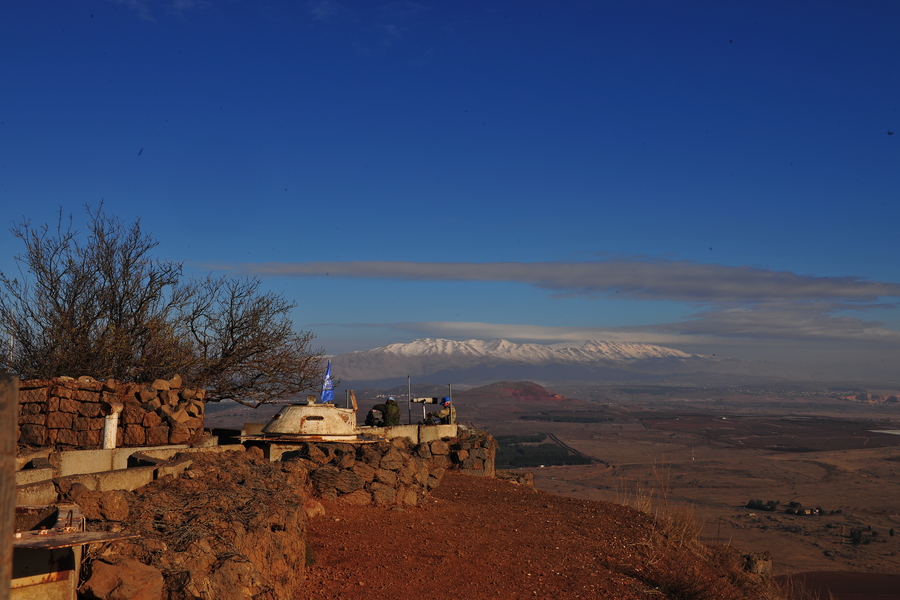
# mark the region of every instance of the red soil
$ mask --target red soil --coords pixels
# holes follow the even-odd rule
[[[309,538],[316,562],[307,569],[308,586],[299,599],[368,599],[423,598],[443,600],[466,598],[613,598],[622,600],[673,597],[715,600],[763,598],[765,583],[739,570],[735,553],[721,549],[717,552],[695,544],[666,538],[649,516],[620,505],[555,496],[501,480],[449,474],[421,507],[394,509],[326,504],[326,515],[310,521]]]

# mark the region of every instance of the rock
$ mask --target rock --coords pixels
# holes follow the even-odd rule
[[[385,505],[394,503],[397,497],[397,490],[394,488],[384,484],[376,482],[371,483],[372,493],[372,498],[376,505]]]
[[[125,426],[124,440],[123,441],[125,446],[142,446],[146,445],[146,431],[142,425],[129,424]]]
[[[129,506],[124,493],[120,491],[115,490],[102,493],[99,500],[99,505],[101,517],[108,521],[121,522],[127,520],[129,513]]]
[[[431,447],[430,449],[432,454],[441,456],[448,455],[450,450],[448,444],[441,440],[436,440],[431,443]]]
[[[387,485],[392,487],[396,487],[398,479],[398,476],[396,472],[385,469],[378,469],[375,473],[375,480],[379,482]]]
[[[395,449],[393,448],[382,457],[380,464],[381,468],[395,471],[400,469],[404,463],[403,455]]]
[[[143,403],[142,406],[143,410],[148,412],[155,411],[161,407],[161,403],[158,397],[154,397],[148,401]]]
[[[142,404],[158,398],[158,394],[157,390],[151,387],[145,387],[137,392],[137,398]]]
[[[68,495],[77,503],[81,510],[82,515],[89,520],[98,521],[103,519],[101,512],[100,501],[102,493],[90,490],[83,485],[76,483],[71,488]]]
[[[192,418],[185,409],[179,408],[174,411],[168,418],[169,424],[173,426],[180,424],[185,424],[188,420]]]
[[[301,450],[301,456],[307,459],[320,464],[327,462],[328,459],[325,453],[315,444],[311,443],[307,443]]]
[[[151,385],[151,387],[158,391],[168,391],[171,389],[168,380],[156,379]]]
[[[318,516],[324,516],[326,513],[324,506],[318,500],[310,499],[303,503],[307,518],[311,519]]]
[[[398,494],[397,501],[405,505],[413,506],[417,505],[418,501],[418,495],[415,489],[410,488],[405,490],[402,494]]]
[[[156,412],[152,412],[159,407],[153,407],[150,411],[145,413],[141,424],[147,428],[151,428],[156,427],[162,423],[162,419]]]
[[[247,560],[237,555],[229,558],[215,571],[209,576],[211,592],[210,597],[215,598],[224,598],[236,600],[251,600],[260,596],[266,591],[266,583],[262,578],[260,572]]]
[[[340,497],[340,502],[351,505],[360,506],[365,506],[372,503],[372,495],[364,490],[360,489]]]
[[[452,452],[451,457],[454,463],[460,463],[467,459],[469,455],[468,451],[464,449]]]
[[[169,388],[171,390],[175,390],[181,388],[183,383],[181,375],[175,374],[172,378],[168,380]]]
[[[203,406],[202,402],[196,401],[191,401],[186,404],[185,410],[192,417],[201,417],[203,414]]]
[[[772,560],[770,552],[766,551],[764,552],[757,552],[749,553],[744,555],[744,570],[750,573],[764,577],[770,577],[772,573]]]
[[[332,466],[324,466],[312,472],[310,476],[314,486],[317,491],[322,491],[332,488],[341,493],[346,494],[357,490],[363,488],[366,482],[354,472],[350,470],[342,470]]]
[[[169,427],[164,425],[157,425],[159,426],[147,428],[147,444],[151,446],[159,446],[168,444],[169,436]]]
[[[175,425],[170,428],[169,435],[169,444],[183,444],[189,441],[191,437],[191,431],[185,425]]]
[[[368,483],[374,480],[376,470],[369,465],[364,463],[355,463],[351,468],[351,470],[364,480],[367,484]]]
[[[161,600],[163,590],[163,577],[161,572],[157,569],[130,558],[124,558],[113,564],[102,561],[93,561],[91,569],[91,577],[78,590],[85,598],[100,600]]]

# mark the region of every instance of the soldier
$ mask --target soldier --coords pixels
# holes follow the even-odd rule
[[[383,412],[384,418],[384,426],[399,426],[400,424],[401,412],[398,404],[394,397],[389,397],[387,401]]]
[[[365,425],[369,426],[380,427],[384,426],[385,422],[384,418],[386,405],[384,404],[377,404],[367,414],[365,421]]]
[[[449,397],[443,397],[441,403],[442,408],[440,411],[433,413],[428,413],[426,416],[426,422],[430,424],[454,424],[456,421],[456,411],[454,406],[452,406],[451,401]]]

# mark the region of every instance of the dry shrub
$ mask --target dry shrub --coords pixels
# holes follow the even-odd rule
[[[648,535],[642,543],[645,552],[644,571],[629,573],[673,600],[720,600],[743,598],[758,600],[825,600],[809,594],[802,585],[794,585],[790,593],[770,579],[745,571],[745,555],[730,545],[709,546],[701,541],[702,524],[698,522],[694,505],[670,502],[670,471],[669,466],[653,464],[655,488],[651,489],[639,483],[628,493],[619,493],[624,503],[652,517],[653,521]],[[678,559],[691,554],[690,560]]]
[[[663,524],[661,532],[673,544],[677,547],[696,547],[700,542],[701,527],[698,522],[696,513],[693,505],[666,505],[661,512],[656,515],[657,520]]]
[[[629,506],[638,511],[653,516],[653,499],[654,495],[653,490],[647,487],[642,482],[637,482],[632,489],[622,488],[617,492],[617,500],[619,504]]]
[[[664,463],[660,464],[653,463],[653,472],[656,483],[656,490],[647,487],[640,482],[636,483],[633,490],[620,492],[621,503],[629,506],[654,518],[654,532],[662,535],[678,547],[695,546],[699,543],[702,526],[697,520],[697,516],[693,505],[671,503],[669,499],[671,489],[670,478],[670,467]]]

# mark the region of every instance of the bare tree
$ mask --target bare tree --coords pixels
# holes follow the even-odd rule
[[[258,279],[233,279],[223,278],[205,280],[195,288],[190,308],[180,323],[195,349],[195,363],[192,370],[195,379],[202,382],[208,389],[208,398],[214,400],[231,399],[253,407],[312,389],[322,381],[322,351],[309,347],[315,335],[306,331],[295,333],[289,314],[294,305],[275,293],[262,293]]]
[[[14,256],[19,265],[19,279],[0,273],[4,293],[0,298],[0,318],[11,334],[0,339],[0,366],[25,378],[47,378],[64,375],[135,381],[150,381],[179,373],[189,384],[206,388],[210,400],[231,399],[254,407],[312,389],[321,377],[322,350],[312,351],[309,345],[314,337],[310,332],[295,333],[288,313],[294,306],[278,294],[261,292],[259,280],[218,278],[195,282],[182,281],[182,263],[153,259],[150,253],[159,243],[141,229],[139,220],[129,225],[104,213],[102,204],[96,209],[87,208],[88,222],[86,240],[60,212],[56,226],[32,227],[28,220],[10,229],[25,245],[24,253]]]

